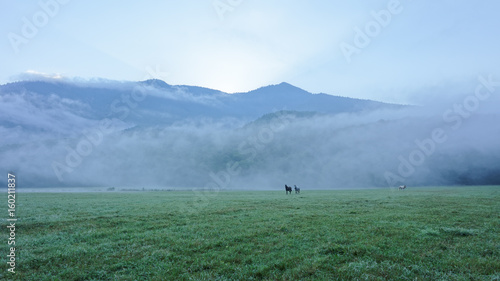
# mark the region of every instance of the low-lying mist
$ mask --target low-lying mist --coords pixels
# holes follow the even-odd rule
[[[3,137],[0,141],[0,170],[4,173],[10,171],[16,173],[20,187],[112,187],[157,189],[283,189],[284,184],[296,185],[304,189],[350,188],[359,187],[392,187],[402,184],[410,186],[439,185],[500,184],[500,116],[498,112],[499,98],[491,94],[486,96],[467,95],[428,106],[417,106],[336,114],[325,114],[287,109],[277,110],[251,122],[235,118],[194,118],[153,126],[139,125],[112,117],[101,120],[93,119],[86,115],[87,105],[75,100],[62,98],[55,95],[42,96],[30,93],[2,95],[0,116],[4,121],[0,128]],[[131,109],[132,113],[144,110],[139,107]]]
[[[2,170],[18,173],[19,182],[27,186],[109,186],[159,188],[258,189],[282,188],[285,183],[312,189],[330,188],[395,186],[399,184],[418,185],[494,184],[500,183],[500,116],[476,113],[462,122],[458,128],[452,128],[458,123],[446,122],[440,115],[422,114],[422,108],[413,108],[405,112],[375,112],[364,114],[343,114],[335,116],[284,111],[278,111],[243,127],[218,121],[196,123],[188,122],[165,127],[135,127],[124,130],[111,130],[105,134],[97,130],[89,129],[76,138],[50,139],[40,133],[40,141],[3,145],[1,150]],[[16,128],[17,138],[23,138],[23,130]],[[10,129],[2,128],[4,134]]]

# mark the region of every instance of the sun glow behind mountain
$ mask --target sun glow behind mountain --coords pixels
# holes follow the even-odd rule
[[[399,103],[421,103],[420,97],[430,90],[467,80],[474,80],[479,73],[500,76],[498,69],[499,54],[495,47],[499,45],[499,37],[493,35],[500,19],[495,13],[500,4],[494,1],[452,3],[447,1],[436,3],[430,8],[427,3],[414,1],[373,1],[362,3],[323,1],[313,4],[295,1],[228,1],[235,5],[221,17],[214,8],[213,1],[198,3],[187,1],[148,2],[123,5],[115,1],[99,3],[62,1],[47,17],[48,23],[35,25],[34,16],[47,14],[38,2],[9,2],[5,9],[0,9],[0,32],[8,38],[23,37],[18,45],[7,40],[0,47],[0,59],[6,67],[0,68],[0,83],[15,81],[18,74],[30,69],[43,73],[61,73],[65,76],[90,78],[97,77],[118,80],[143,81],[149,69],[159,67],[166,77],[156,77],[174,84],[196,85],[232,92],[244,92],[261,86],[286,81],[314,92],[336,93],[345,96]],[[393,3],[397,3],[399,13],[391,15],[378,32],[366,32],[367,27],[377,26],[377,18]],[[353,45],[356,49],[351,58],[347,59],[340,46]],[[366,43],[359,43],[363,35]]]

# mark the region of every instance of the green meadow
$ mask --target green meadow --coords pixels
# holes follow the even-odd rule
[[[18,193],[16,199],[16,274],[7,271],[8,229],[4,227],[0,234],[3,261],[0,274],[1,280],[500,280],[500,186],[480,187],[445,187],[409,188],[403,191],[387,189],[314,191],[302,190],[301,194],[285,195],[285,190],[273,191],[232,191],[199,193],[176,191],[78,193]],[[5,194],[3,225],[7,225],[7,195]]]

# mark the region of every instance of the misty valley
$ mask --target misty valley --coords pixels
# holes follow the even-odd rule
[[[420,105],[401,105],[322,94],[313,94],[287,83],[266,86],[249,92],[230,94],[202,87],[170,85],[160,80],[122,82],[105,80],[47,79],[14,82],[0,86],[0,169],[9,176],[9,217],[6,231],[0,234],[10,243],[0,280],[8,274],[16,280],[38,280],[54,278],[64,280],[181,280],[185,279],[208,280],[349,280],[386,278],[448,280],[487,279],[498,275],[498,185],[500,181],[500,153],[499,100],[486,77],[477,80],[479,92],[464,89],[463,98],[435,101]]]
[[[500,180],[500,141],[499,114],[494,106],[499,99],[488,90],[495,90],[485,77],[480,79],[481,99],[468,96],[462,100],[432,106],[400,105],[321,94],[313,94],[286,83],[267,86],[245,93],[229,94],[201,87],[170,85],[160,80],[150,80],[139,82],[122,82],[103,80],[76,81],[70,80],[21,81],[0,86],[0,130],[3,136],[0,147],[1,163],[1,170],[14,170],[23,175],[23,183],[30,187],[79,187],[114,186],[143,188],[202,189],[279,189],[286,183],[294,183],[312,189],[363,187],[394,187],[404,183],[411,186],[437,185],[497,184]]]
[[[0,31],[3,39],[0,51],[0,165],[4,193],[0,237],[0,280],[342,280],[500,280],[500,39],[498,35],[500,1],[422,1],[400,0],[360,1],[256,1],[234,0],[183,1],[79,1],[57,0],[15,1],[0,0]]]

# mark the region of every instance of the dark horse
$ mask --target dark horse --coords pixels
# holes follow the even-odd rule
[[[292,187],[288,186],[285,184],[285,186],[286,194],[290,193],[291,195],[292,191]]]
[[[300,193],[300,188],[299,188],[295,185],[294,184],[295,189],[294,187],[295,191],[296,195],[298,193]]]

